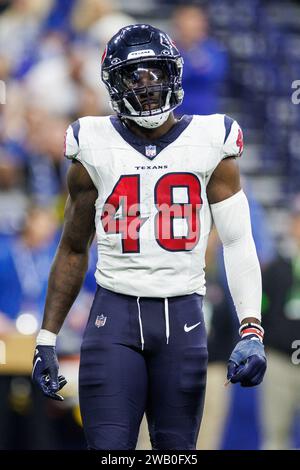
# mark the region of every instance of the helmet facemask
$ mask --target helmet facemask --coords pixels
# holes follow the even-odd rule
[[[181,86],[182,66],[182,59],[156,59],[151,59],[124,63],[112,69],[109,73],[108,87],[111,98],[111,103],[114,110],[119,115],[135,121],[138,125],[148,128],[154,128],[160,126],[167,120],[171,110],[181,103],[183,96],[183,91]]]

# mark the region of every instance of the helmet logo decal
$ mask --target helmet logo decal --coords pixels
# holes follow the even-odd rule
[[[121,60],[121,59],[117,57],[113,59],[112,58],[111,64],[115,65],[116,64],[122,61]]]
[[[160,32],[160,41],[161,45],[165,47],[170,48],[171,44],[171,42],[170,37],[166,34],[161,34]]]
[[[147,49],[146,51],[145,49],[143,50],[133,51],[128,54],[127,59],[133,59],[146,56],[155,56],[155,52],[151,49]]]

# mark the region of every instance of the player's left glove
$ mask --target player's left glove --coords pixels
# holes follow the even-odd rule
[[[262,382],[266,370],[267,364],[264,348],[262,341],[264,329],[260,325],[254,324],[249,324],[245,325],[242,325],[239,332],[242,338],[237,344],[232,353],[229,359],[227,376],[228,382],[235,383],[240,382],[241,386],[246,387],[256,386]]]

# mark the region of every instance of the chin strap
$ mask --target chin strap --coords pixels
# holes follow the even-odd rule
[[[126,116],[126,120],[127,119],[133,120],[137,124],[142,127],[147,128],[155,128],[159,127],[164,124],[167,120],[170,114],[170,110],[169,112],[162,113],[156,116],[140,117],[134,117]]]
[[[127,116],[126,114],[126,119],[133,120],[137,124],[142,127],[147,128],[155,128],[159,127],[164,124],[167,120],[170,114],[171,110],[169,104],[171,93],[170,91],[167,96],[165,105],[161,108],[163,112],[155,115],[147,116],[135,116],[133,115],[137,113],[133,107],[125,97],[124,100],[125,105],[130,112],[133,116]]]

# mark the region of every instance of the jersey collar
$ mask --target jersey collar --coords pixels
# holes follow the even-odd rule
[[[113,126],[123,139],[136,150],[148,159],[152,160],[165,148],[176,140],[188,126],[192,120],[193,116],[191,115],[183,115],[180,119],[168,132],[158,139],[151,141],[147,139],[144,139],[136,135],[125,126],[122,122],[119,117],[115,116],[110,116],[110,120]]]

